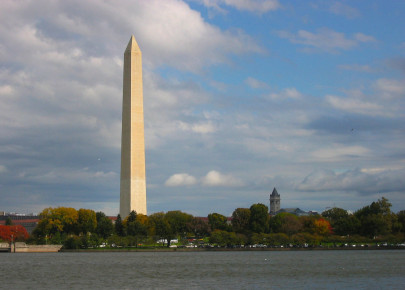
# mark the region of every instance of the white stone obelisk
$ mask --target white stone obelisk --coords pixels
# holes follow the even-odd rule
[[[142,67],[142,53],[133,35],[128,44],[124,54],[123,93],[122,122],[121,163],[120,192],[120,215],[123,220],[133,209],[139,214],[147,214],[146,197],[145,158],[144,131],[143,100]]]

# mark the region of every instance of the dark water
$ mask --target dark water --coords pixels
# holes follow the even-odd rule
[[[308,251],[286,252],[263,251],[253,252],[145,252],[67,253],[0,253],[0,289],[171,289],[319,289],[405,289],[405,250],[379,250],[377,251]]]

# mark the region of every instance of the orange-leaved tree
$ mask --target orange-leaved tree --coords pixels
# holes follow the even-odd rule
[[[6,226],[0,225],[0,239],[8,242],[23,241],[27,239],[29,235],[27,231],[24,227],[20,225],[16,225]]]
[[[332,233],[332,228],[329,222],[326,220],[322,218],[318,218],[320,219],[314,220],[314,232],[317,234],[324,236]]]

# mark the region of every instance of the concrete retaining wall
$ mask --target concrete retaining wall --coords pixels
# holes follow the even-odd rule
[[[62,247],[62,245],[26,245],[25,243],[21,243],[17,242],[16,244],[15,242],[15,248],[14,250],[14,245],[11,246],[11,252],[21,253],[24,252],[31,252],[29,253],[36,252],[59,252]]]

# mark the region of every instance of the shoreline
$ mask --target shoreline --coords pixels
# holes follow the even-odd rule
[[[389,246],[381,247],[373,246],[371,247],[311,247],[305,248],[123,248],[113,249],[109,248],[107,249],[103,248],[89,249],[62,249],[58,252],[91,252],[95,253],[100,252],[214,252],[233,251],[237,252],[248,251],[329,251],[333,250],[340,251],[347,251],[388,250],[405,250],[405,247]]]

